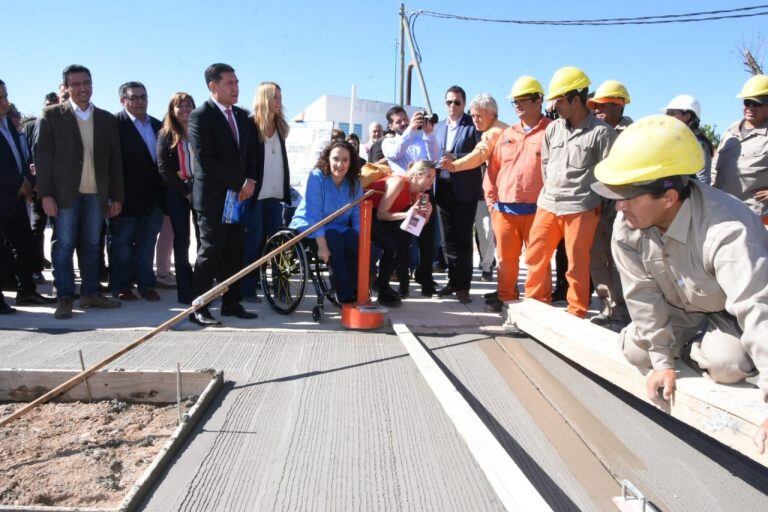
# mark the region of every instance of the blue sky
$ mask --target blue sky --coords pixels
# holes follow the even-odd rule
[[[349,95],[352,84],[356,84],[358,98],[395,101],[395,73],[399,2],[386,0],[347,2],[299,1],[267,2],[235,0],[210,2],[184,1],[101,1],[71,0],[67,2],[37,1],[3,3],[4,28],[0,36],[4,50],[0,78],[7,83],[10,98],[25,114],[38,111],[45,93],[56,90],[62,68],[73,62],[88,66],[94,75],[94,103],[113,112],[120,108],[116,88],[125,81],[138,80],[147,84],[151,114],[161,117],[171,93],[181,89],[191,93],[198,102],[207,96],[202,70],[215,60],[230,63],[236,68],[241,82],[240,104],[250,106],[257,83],[266,80],[280,82],[288,115],[292,117],[322,94]],[[514,80],[522,74],[533,74],[546,86],[556,68],[573,64],[587,71],[595,87],[605,79],[618,79],[628,86],[633,100],[625,112],[635,119],[656,111],[677,93],[697,95],[703,106],[703,121],[717,124],[719,132],[742,115],[736,95],[748,77],[737,56],[736,45],[758,37],[768,17],[669,25],[602,27],[534,27],[442,20],[421,16],[415,30],[423,58],[423,69],[434,110],[444,116],[443,91],[455,82],[465,88],[470,97],[485,91],[499,100],[501,120],[516,121],[506,96]],[[556,19],[636,16],[729,8],[751,4],[747,0],[727,1],[630,2],[500,1],[474,2],[445,0],[406,3],[406,9],[422,9],[495,18]],[[414,103],[423,103],[418,85],[414,82]]]

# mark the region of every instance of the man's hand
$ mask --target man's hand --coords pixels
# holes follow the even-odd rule
[[[32,202],[31,194],[32,192],[32,188],[31,184],[27,178],[24,178],[20,189],[18,195],[21,197],[25,197],[28,202]]]
[[[241,201],[246,200],[252,197],[255,189],[255,180],[248,178],[245,182],[238,195],[238,200]]]
[[[753,439],[753,443],[754,442],[757,449],[760,454],[764,454],[766,450],[766,446],[768,445],[768,419],[766,419],[761,425],[758,429],[756,434]]]
[[[58,208],[56,200],[52,197],[48,196],[42,198],[42,206],[45,213],[48,217],[56,218],[58,215]]]
[[[434,125],[430,122],[425,120],[425,123],[423,129],[426,134],[431,134],[433,133],[435,129]]]
[[[445,153],[438,163],[438,168],[452,172],[456,170],[453,164],[454,156],[450,153]]]
[[[754,197],[757,200],[764,203],[768,202],[768,189],[764,189],[755,192]]]
[[[668,402],[673,401],[676,387],[675,369],[664,369],[662,370],[652,370],[647,379],[647,392],[649,400],[659,406],[663,404],[658,394],[658,390],[663,389],[662,393],[663,401]]]
[[[119,216],[122,210],[122,203],[120,202],[111,202],[108,207],[108,209],[107,214],[109,218],[113,218]]]
[[[421,111],[414,113],[410,120],[409,126],[411,130],[420,130],[424,128],[425,124],[425,120],[422,112]]]

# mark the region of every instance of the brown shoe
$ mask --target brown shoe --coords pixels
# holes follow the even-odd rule
[[[54,315],[55,319],[68,319],[72,317],[73,299],[69,297],[58,299],[58,303]]]
[[[161,298],[157,292],[153,289],[151,288],[144,291],[145,292],[140,292],[140,296],[146,300],[152,302],[156,302],[161,300]]]
[[[113,294],[113,297],[122,301],[135,301],[139,298],[129,289]]]
[[[459,302],[463,304],[471,303],[471,299],[468,290],[459,290],[455,292],[455,295]]]
[[[118,308],[121,306],[121,302],[111,299],[105,297],[99,294],[95,295],[81,297],[80,303],[80,307],[84,309],[93,308],[100,308],[109,309]]]

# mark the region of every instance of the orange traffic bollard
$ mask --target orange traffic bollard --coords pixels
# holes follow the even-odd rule
[[[369,330],[381,327],[384,322],[384,315],[382,309],[370,301],[370,269],[371,229],[373,205],[371,199],[367,199],[360,204],[360,227],[358,253],[357,304],[342,304],[341,322],[344,327],[351,329]]]

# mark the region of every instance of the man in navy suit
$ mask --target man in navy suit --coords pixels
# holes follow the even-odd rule
[[[26,209],[25,200],[31,198],[32,189],[29,171],[29,160],[24,157],[24,153],[17,130],[7,115],[10,107],[5,83],[0,79],[0,267],[5,268],[13,267],[18,284],[16,305],[40,305],[54,303],[55,299],[44,297],[37,293],[32,277],[32,237],[29,219]],[[2,283],[0,283],[0,314],[15,314],[15,309],[6,304],[2,295]],[[7,242],[12,250],[12,262],[8,261],[9,255],[3,246]]]
[[[443,231],[449,278],[447,286],[437,292],[438,296],[443,297],[454,294],[461,303],[470,303],[469,290],[471,285],[473,261],[473,226],[478,201],[483,197],[481,167],[471,169],[453,172],[443,169],[439,171],[435,187],[435,195]],[[435,129],[437,141],[440,146],[443,157],[450,159],[460,158],[470,153],[481,139],[481,133],[475,129],[471,116],[465,113],[466,95],[462,88],[454,85],[446,91],[445,99],[448,114],[448,118],[438,123]]]
[[[153,268],[155,246],[163,216],[160,206],[163,188],[162,181],[157,165],[157,133],[161,127],[161,122],[147,114],[148,98],[145,86],[139,82],[133,81],[125,83],[119,87],[120,102],[125,109],[116,114],[121,150],[125,199],[121,214],[109,220],[109,287],[113,297],[125,301],[133,301],[137,299],[132,290],[132,282],[136,283],[140,297],[150,301],[159,301],[160,297],[155,290],[156,278]]]
[[[241,269],[244,249],[244,231],[240,223],[223,223],[222,218],[226,196],[229,190],[237,194],[239,200],[244,201],[253,195],[256,183],[263,173],[263,146],[259,143],[254,122],[249,119],[246,111],[235,106],[239,95],[238,79],[233,68],[227,64],[215,63],[205,70],[205,79],[212,97],[191,113],[189,120],[189,140],[193,153],[194,184],[192,206],[196,212],[200,236],[200,244],[194,268],[193,287],[195,295],[201,295],[213,286],[214,278],[223,281]],[[241,304],[239,287],[236,283],[223,295],[221,312],[223,316],[233,316],[246,319],[256,318],[257,314],[246,311]],[[191,322],[204,326],[221,325],[210,313],[207,307],[202,307],[189,317]]]

